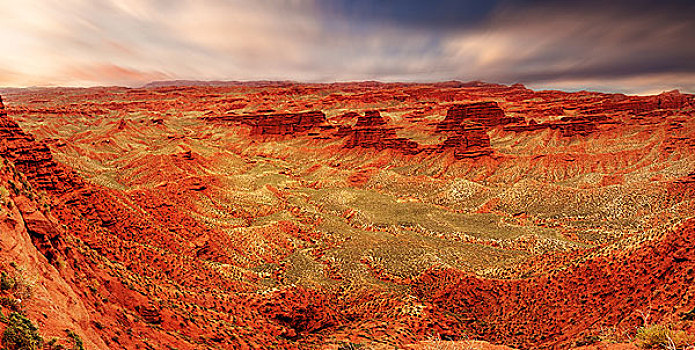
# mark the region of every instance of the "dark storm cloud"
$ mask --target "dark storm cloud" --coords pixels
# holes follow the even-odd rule
[[[320,3],[324,11],[342,16],[359,26],[377,26],[392,25],[405,29],[419,31],[441,40],[451,33],[470,34],[505,34],[528,46],[537,46],[535,54],[517,57],[515,50],[506,51],[507,59],[497,63],[513,64],[518,70],[507,67],[508,71],[496,74],[498,79],[535,81],[551,79],[555,76],[572,77],[612,78],[640,74],[669,73],[695,73],[695,1],[648,1],[638,0],[626,1],[516,0],[500,1],[444,0],[428,1],[331,0]],[[494,48],[498,43],[491,39],[490,46]],[[562,66],[561,62],[574,62]]]
[[[572,11],[583,13],[599,13],[603,11],[609,11],[620,17],[629,16],[648,16],[661,15],[675,19],[692,19],[695,3],[691,0],[673,0],[657,1],[635,0],[588,1],[568,0],[434,0],[427,1],[408,0],[324,0],[316,3],[326,16],[340,16],[357,23],[376,24],[391,24],[403,27],[436,30],[449,30],[464,29],[482,25],[497,12],[503,11],[520,13],[537,10],[547,10],[548,14]]]
[[[692,92],[695,85],[692,79],[695,74],[695,45],[690,43],[695,36],[695,3],[684,1],[659,2],[631,1],[598,2],[594,1],[514,1],[499,3],[483,24],[475,28],[462,30],[448,42],[460,57],[470,56],[475,58],[477,78],[483,76],[502,81],[519,81],[532,84],[565,80],[585,80],[608,81],[642,77],[669,76],[680,76],[677,86]],[[478,54],[470,52],[477,50]]]
[[[605,4],[597,2],[555,1],[536,1],[526,10],[518,5],[501,10],[488,26],[491,31],[506,27],[510,34],[523,33],[519,38],[523,41],[547,42],[540,45],[534,54],[513,62],[527,68],[516,72],[510,71],[510,76],[525,80],[554,79],[559,77],[586,78],[612,78],[643,74],[676,73],[695,73],[695,45],[690,43],[695,36],[695,7],[693,2],[678,1],[657,3],[644,1],[616,2]]]
[[[354,22],[370,24],[385,24],[413,28],[436,30],[470,27],[481,24],[498,4],[498,1],[463,0],[455,1],[414,1],[410,0],[404,1],[390,0],[329,0],[320,2],[319,6],[327,16],[340,16]]]

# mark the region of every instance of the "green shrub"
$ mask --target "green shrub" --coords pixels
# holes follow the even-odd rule
[[[58,343],[59,339],[55,337],[49,340],[44,347],[44,350],[66,350],[66,349],[63,345]]]
[[[0,290],[5,291],[7,291],[14,288],[16,283],[15,279],[7,275],[7,273],[3,271],[0,276]]]
[[[9,350],[35,350],[41,348],[43,341],[42,337],[37,333],[38,329],[29,319],[18,313],[14,312],[9,315],[7,328],[5,330],[2,337],[2,343],[4,347]]]
[[[5,186],[0,186],[0,204],[1,204],[5,205],[10,203],[10,193]]]
[[[3,287],[3,290],[9,290],[14,297],[23,300],[28,299],[32,297],[32,290],[36,283],[36,277],[32,277],[26,272],[24,268],[18,267],[15,272],[13,277],[8,275],[0,276],[0,285],[3,284],[2,279],[6,280],[5,281],[5,285],[0,287]],[[6,287],[8,289],[4,289]]]
[[[68,329],[65,330],[65,331],[68,337],[72,339],[73,341],[73,350],[84,350],[84,348],[83,341],[79,335],[72,331]]]
[[[6,307],[14,311],[18,311],[19,310],[21,306],[19,302],[15,298],[7,296],[0,296],[0,305],[4,307]]]

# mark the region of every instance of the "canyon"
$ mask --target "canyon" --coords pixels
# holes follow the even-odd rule
[[[681,347],[695,341],[695,153],[695,96],[674,91],[646,97],[594,92],[533,91],[524,86],[454,81],[438,83],[244,83],[214,86],[159,83],[141,88],[108,87],[0,89],[0,271],[17,283],[0,291],[2,314],[21,313],[36,326],[42,337],[70,347],[77,336],[87,349],[277,349],[426,348],[433,345],[490,348],[555,349],[594,346],[615,342],[637,347],[643,330],[659,325],[683,336]],[[19,284],[32,291],[20,294]]]

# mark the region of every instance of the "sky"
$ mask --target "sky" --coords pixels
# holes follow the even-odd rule
[[[452,80],[493,82],[507,84],[519,82],[536,89],[591,90],[643,94],[657,93],[674,89],[695,94],[695,0],[653,1],[634,0],[592,1],[562,0],[428,0],[70,0],[0,0],[0,86],[140,86],[150,81],[182,79],[201,80],[291,80],[311,82],[353,81],[366,80],[421,82]]]

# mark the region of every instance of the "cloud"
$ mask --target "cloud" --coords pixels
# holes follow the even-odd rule
[[[0,61],[0,85],[138,85],[148,78],[253,80],[258,79],[290,79],[308,81],[361,80],[365,79],[423,81],[456,79],[504,82],[522,82],[536,86],[616,86],[609,82],[633,83],[641,89],[652,89],[659,85],[654,77],[660,77],[690,92],[693,86],[679,77],[695,74],[695,47],[689,43],[695,35],[694,5],[687,1],[648,2],[639,0],[610,2],[558,0],[509,0],[487,1],[465,0],[401,1],[369,0],[65,0],[58,2],[44,0],[0,1],[4,11],[0,31],[0,41],[4,48]]]
[[[585,3],[576,3],[523,8],[515,7],[502,8],[491,17],[489,22],[479,28],[450,35],[443,43],[447,57],[470,64],[459,69],[459,74],[477,79],[492,79],[505,82],[521,82],[534,84],[562,81],[589,81],[593,79],[599,84],[614,80],[628,81],[632,78],[661,76],[666,77],[695,73],[695,46],[686,44],[695,34],[695,20],[674,14],[675,8],[648,11],[648,7],[642,7],[638,1],[636,10],[617,6],[587,7]],[[693,84],[684,84],[684,88],[691,89]]]
[[[393,26],[430,30],[448,30],[474,27],[484,21],[491,12],[499,5],[500,1],[496,0],[481,1],[477,0],[432,0],[428,1],[410,0],[389,1],[385,0],[325,0],[317,3],[318,7],[324,15],[332,20],[337,18],[353,22],[366,24],[372,26],[376,25]]]
[[[125,68],[114,64],[108,64],[99,63],[89,65],[66,67],[61,73],[66,76],[70,77],[71,81],[79,83],[78,85],[95,83],[96,82],[107,81],[115,85],[143,85],[152,81],[159,80],[172,79],[173,77],[166,73],[158,71],[142,71],[134,69]]]

